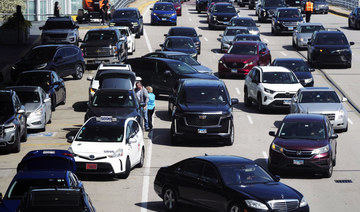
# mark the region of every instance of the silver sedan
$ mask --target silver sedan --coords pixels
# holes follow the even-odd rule
[[[347,111],[341,102],[347,101],[346,97],[341,100],[334,90],[332,88],[324,87],[308,87],[306,88],[300,88],[297,93],[293,97],[291,101],[290,108],[290,113],[300,113],[319,114],[326,115],[330,121],[333,126],[334,130],[344,131],[344,132],[348,130],[348,116]]]
[[[299,23],[293,33],[292,42],[292,46],[297,49],[303,48],[307,48],[308,44],[308,41],[311,37],[314,31],[316,31],[325,30],[325,29],[321,23]]]

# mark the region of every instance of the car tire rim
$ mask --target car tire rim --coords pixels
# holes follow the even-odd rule
[[[164,195],[164,203],[167,209],[171,209],[170,210],[174,208],[175,202],[175,196],[174,192],[171,189],[167,189]]]
[[[81,79],[83,74],[82,69],[83,68],[79,65],[77,65],[76,70],[76,75],[78,79]]]
[[[238,206],[237,205],[233,205],[230,209],[229,212],[239,212],[240,210]]]

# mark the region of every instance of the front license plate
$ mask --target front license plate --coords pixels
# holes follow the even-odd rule
[[[95,64],[99,64],[103,62],[101,61],[94,61]]]
[[[230,23],[228,22],[223,22],[224,25],[228,25]]]
[[[206,134],[207,133],[207,129],[198,129],[198,133],[201,134]]]
[[[86,166],[86,170],[97,170],[97,164],[93,164],[87,163]]]
[[[299,4],[301,2],[299,1],[295,1],[296,4]]]
[[[168,20],[166,18],[162,18],[163,22],[164,21]]]
[[[232,69],[231,72],[233,73],[237,73],[237,69]]]
[[[285,105],[290,105],[291,101],[292,100],[284,100],[283,103]]]
[[[293,30],[293,27],[288,27],[288,30]]]
[[[293,164],[296,165],[303,165],[304,164],[304,160],[293,160]]]

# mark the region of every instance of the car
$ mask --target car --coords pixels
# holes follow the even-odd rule
[[[226,145],[233,145],[234,141],[234,127],[232,111],[232,107],[238,103],[238,99],[235,98],[231,99],[224,82],[219,80],[193,79],[184,79],[179,82],[177,89],[169,98],[169,113],[171,114],[172,120],[170,133],[172,143],[175,144],[182,138],[209,139],[216,139],[222,141]]]
[[[84,40],[80,40],[82,43],[80,47],[84,55],[85,60],[87,65],[95,65],[97,66],[102,63],[120,63],[126,60],[128,55],[127,44],[123,37],[118,29],[109,27],[111,28],[106,28],[92,29],[88,30],[84,37]]]
[[[51,44],[47,45],[39,45],[34,47],[23,57],[16,64],[11,67],[11,80],[16,81],[20,73],[25,71],[32,70],[53,70],[61,77],[72,75],[73,79],[79,80],[81,79],[86,68],[84,59],[83,54],[79,47],[72,45],[60,45]]]
[[[218,66],[218,74],[221,79],[229,75],[246,76],[254,66],[262,65],[263,66],[269,65],[271,62],[271,56],[270,51],[265,43],[258,41],[237,41],[231,46],[227,54],[225,54],[219,59]]]
[[[340,65],[346,68],[351,68],[352,56],[352,52],[350,46],[355,44],[352,42],[348,42],[346,35],[342,32],[337,30],[333,31],[329,31],[325,30],[326,31],[315,31],[312,36],[308,43],[307,56],[308,63],[313,67],[328,65]]]
[[[208,7],[208,0],[196,0],[196,4],[195,9],[199,15],[202,11],[207,11]]]
[[[88,194],[83,189],[79,188],[56,188],[51,187],[49,188],[32,188],[28,190],[28,191],[20,203],[18,211],[21,212],[46,211],[78,211],[97,212],[93,205]]]
[[[311,39],[312,34],[316,31],[325,30],[325,29],[321,23],[299,23],[293,33],[292,42],[292,46],[298,50],[302,48],[307,48],[308,44],[308,40]]]
[[[273,17],[272,16],[271,29],[271,33],[275,35],[277,35],[281,33],[292,33],[299,23],[303,23],[303,18],[301,13],[299,9],[295,8],[277,8]]]
[[[244,104],[246,107],[250,107],[252,102],[257,102],[258,111],[261,113],[265,112],[267,108],[272,108],[289,109],[290,107],[291,99],[299,89],[303,87],[293,72],[286,68],[278,66],[255,66],[249,73],[245,78],[244,89]]]
[[[220,43],[221,41],[221,45],[220,47],[221,51],[226,53],[230,47],[231,46],[230,42],[232,42],[234,38],[237,34],[250,34],[249,30],[245,27],[233,26],[227,26],[224,31],[223,34],[219,34],[219,35],[221,38]]]
[[[150,8],[151,12],[151,25],[162,23],[174,25],[176,26],[177,24],[177,15],[176,10],[173,4],[174,3],[164,2],[156,2],[153,7],[154,8]]]
[[[234,45],[232,44],[238,41],[261,41],[261,39],[259,35],[247,34],[239,34],[235,36],[233,40],[233,41],[230,42],[231,45]]]
[[[275,173],[283,171],[291,171],[295,170],[304,171],[313,171],[322,175],[327,178],[331,177],[333,172],[333,168],[336,164],[337,141],[338,135],[334,133],[334,131],[330,122],[326,116],[315,114],[289,114],[283,119],[277,132],[273,131],[269,131],[269,135],[274,136],[274,139],[270,145],[269,152],[268,167],[271,172]]]
[[[239,0],[237,1],[240,8],[241,7],[245,7],[245,5],[248,5],[250,11],[251,10],[255,8],[256,1],[258,0]]]
[[[256,13],[257,13],[259,23],[260,22],[264,22],[271,21],[273,16],[275,15],[275,12],[277,8],[286,7],[288,7],[287,6],[284,0],[259,0],[259,4],[258,4]]]
[[[231,19],[231,18],[239,16],[238,15],[239,11],[236,11],[235,7],[230,3],[219,2],[219,3],[214,4],[214,6],[209,11],[209,15],[208,28],[211,29],[222,28],[220,29],[226,28],[226,27]]]
[[[175,51],[182,52],[188,54],[195,59],[197,59],[198,53],[197,47],[196,46],[191,37],[183,36],[167,36],[163,44],[159,44],[162,49],[162,51]]]
[[[12,152],[16,153],[20,151],[20,142],[24,142],[27,141],[27,129],[26,120],[27,118],[25,114],[26,113],[25,108],[21,103],[21,102],[15,91],[11,90],[0,90],[0,112],[1,110],[0,117],[1,117],[0,122],[0,150],[4,150],[8,152]]]
[[[22,199],[26,193],[30,188],[37,187],[48,187],[79,188],[83,188],[83,184],[77,177],[74,173],[68,170],[63,170],[59,171],[21,171],[16,174],[13,178],[1,202],[0,207],[0,211],[16,211],[20,204]]]
[[[248,28],[249,33],[255,35],[260,35],[260,31],[259,31],[258,27],[260,27],[260,25],[256,25],[255,21],[250,17],[235,17],[231,19],[228,25],[231,26],[237,26],[244,27]]]
[[[70,152],[66,150],[54,149],[43,149],[41,150],[34,150],[30,151],[25,155],[17,166],[17,172],[24,171],[49,171],[53,170],[55,171],[68,170],[74,173],[76,172],[76,166],[75,161],[73,156]]]
[[[223,212],[242,211],[290,211],[309,212],[309,206],[304,197],[300,192],[291,187],[279,182],[280,178],[274,176],[252,160],[245,158],[236,156],[216,155],[206,155],[186,159],[176,163],[159,169],[154,180],[154,189],[157,195],[162,198],[164,207],[169,211],[175,211],[182,203],[194,205],[213,211]]]
[[[125,70],[106,70],[108,71],[101,72],[99,75],[99,89],[108,89],[106,88],[114,89],[118,89],[133,90],[135,86],[135,83],[136,77],[134,72],[130,72]]]
[[[314,84],[314,80],[313,76],[311,72],[315,72],[315,69],[309,67],[309,65],[303,59],[299,58],[277,58],[272,62],[271,66],[281,66],[287,68],[292,71],[293,71],[296,76],[302,85],[302,86],[307,87],[312,87]]]
[[[303,88],[299,89],[295,96],[292,98],[290,106],[290,113],[297,113],[318,114],[325,115],[333,126],[334,130],[346,132],[348,129],[348,113],[346,109],[342,103],[348,100],[344,97],[340,100],[334,89],[329,87],[313,87],[311,88]]]
[[[164,58],[144,57],[131,59],[127,61],[132,67],[137,76],[142,77],[142,83],[145,87],[149,86],[153,87],[154,93],[156,95],[163,94],[167,95],[171,94],[177,85],[179,79],[186,78],[191,78],[214,79],[218,79],[216,76],[198,72],[196,69],[187,64],[182,61]]]
[[[182,4],[181,0],[161,0],[158,2],[166,2],[173,3],[174,6],[177,14],[177,16],[181,16],[182,14]]]
[[[48,95],[51,99],[51,103],[52,111],[55,111],[56,106],[60,104],[65,104],[66,102],[66,90],[64,80],[57,75],[55,71],[45,70],[34,70],[32,71],[26,71],[20,74],[17,81],[15,85],[18,86],[40,86]]]
[[[68,150],[74,154],[77,167],[77,173],[85,175],[100,175],[111,175],[123,178],[127,178],[129,176],[131,169],[136,166],[140,168],[144,165],[145,151],[143,133],[141,127],[134,117],[125,118],[119,117],[104,116],[100,117],[90,117],[79,130],[75,137],[71,136],[68,138],[68,142],[72,143]]]
[[[321,13],[324,14],[328,14],[329,10],[329,5],[327,1],[325,0],[314,0],[313,3],[313,9],[312,13],[317,14]],[[301,0],[301,4],[300,8],[301,8],[303,13],[305,13],[304,8],[305,8],[306,0]]]
[[[202,35],[198,35],[196,31],[193,27],[171,27],[166,35],[165,33],[164,36],[168,37],[169,36],[187,36],[192,38],[194,43],[195,44],[197,49],[197,53],[200,54],[201,52],[201,42],[199,38],[200,37],[202,37]]]
[[[10,89],[15,91],[21,102],[24,105],[26,113],[25,114],[27,118],[27,129],[32,129],[45,131],[47,123],[51,123],[52,114],[51,103],[51,99],[47,93],[39,86],[14,86],[10,87],[6,87],[6,89]]]
[[[208,8],[206,12],[207,19],[206,22],[209,23],[209,21],[211,13],[210,11],[212,11],[212,9],[215,5],[217,2],[211,2],[211,4],[209,0],[208,7]]]
[[[46,24],[38,29],[42,30],[41,37],[41,43],[44,44],[56,43],[57,44],[61,43],[72,44],[78,46],[79,35],[79,31],[78,30],[79,26],[76,23],[71,17],[49,17],[45,23]]]
[[[295,7],[301,7],[302,0],[287,0],[285,1],[288,6]],[[303,4],[302,6],[304,6]]]
[[[348,17],[348,26],[349,28],[360,29],[360,9],[359,7],[355,7],[357,8],[354,8],[351,12]]]
[[[136,38],[140,38],[141,34],[142,36],[144,31],[143,28],[143,17],[140,13],[140,12],[137,8],[133,8],[129,7],[130,8],[120,8],[115,10],[110,21],[109,26],[128,26],[132,32],[136,35]]]
[[[121,35],[126,36],[119,39],[127,40],[126,41],[127,46],[128,54],[132,54],[134,53],[136,48],[135,47],[135,34],[133,34],[129,28],[130,27],[124,26],[114,26],[111,28],[116,28],[120,31]]]

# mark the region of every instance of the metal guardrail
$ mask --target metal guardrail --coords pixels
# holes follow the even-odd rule
[[[328,3],[333,5],[336,6],[342,7],[347,9],[351,10],[357,7],[359,7],[359,0],[327,0]]]

